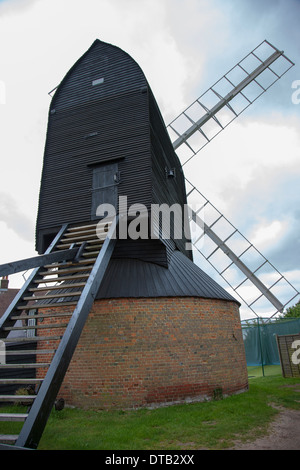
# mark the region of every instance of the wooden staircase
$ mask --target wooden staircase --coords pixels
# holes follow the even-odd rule
[[[29,405],[27,413],[0,413],[0,428],[3,421],[20,421],[24,423],[20,435],[2,435],[0,431],[0,450],[6,448],[36,448],[41,436],[61,385],[87,317],[106,270],[115,242],[115,231],[116,225],[114,221],[110,224],[102,223],[71,227],[63,227],[50,246],[46,253],[74,248],[74,244],[81,247],[79,259],[51,263],[35,269],[26,283],[2,318],[0,324],[0,340],[11,345],[19,342],[36,344],[36,348],[29,350],[10,351],[9,354],[23,354],[35,356],[35,363],[21,364],[0,363],[0,385],[16,384],[22,388],[30,386],[32,390],[31,394],[0,395],[0,403],[20,403]],[[17,378],[18,372],[22,367],[22,370],[36,368],[35,378]],[[16,369],[16,378],[1,378],[1,370]],[[8,337],[10,333],[19,330],[30,330],[31,335],[23,337]],[[21,319],[23,325],[19,325]]]

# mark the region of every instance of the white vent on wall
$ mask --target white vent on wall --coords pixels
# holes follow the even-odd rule
[[[104,78],[100,78],[92,81],[92,86],[98,85],[104,83]]]

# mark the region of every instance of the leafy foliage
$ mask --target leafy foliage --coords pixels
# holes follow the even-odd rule
[[[288,308],[284,314],[284,318],[294,317],[300,317],[300,301],[295,305],[293,306]]]

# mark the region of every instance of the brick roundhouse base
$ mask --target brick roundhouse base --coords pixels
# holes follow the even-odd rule
[[[224,396],[248,390],[247,369],[238,306],[235,302],[228,301],[197,298],[175,298],[161,298],[96,300],[87,320],[58,397],[63,397],[68,405],[91,409],[128,408],[180,403],[208,399],[220,394]]]

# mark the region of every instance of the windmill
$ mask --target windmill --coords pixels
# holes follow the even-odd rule
[[[227,281],[226,272],[235,266],[279,312],[285,306],[272,292],[272,288],[260,279],[257,271],[271,267],[265,259],[258,268],[249,267],[244,259],[254,248],[190,182],[184,180],[182,166],[258,97],[248,98],[248,87],[254,84],[261,94],[272,84],[262,84],[259,78],[267,70],[276,82],[293,64],[282,53],[265,41],[232,69],[169,125],[170,134],[175,134],[172,144],[153,94],[141,69],[125,52],[114,46],[96,40],[87,52],[74,64],[55,91],[50,105],[36,231],[36,245],[39,256],[0,266],[0,276],[35,268],[0,320],[0,338],[4,344],[15,341],[8,335],[17,330],[34,330],[33,336],[22,339],[23,344],[36,342],[36,347],[25,353],[37,357],[35,378],[0,378],[4,384],[31,384],[36,386],[36,395],[18,397],[31,405],[28,414],[0,415],[0,420],[26,421],[19,436],[1,436],[1,441],[13,441],[17,447],[36,448],[61,386],[65,386],[69,394],[82,394],[82,387],[90,382],[101,390],[90,395],[90,386],[84,395],[93,402],[102,400],[102,387],[116,400],[124,390],[121,399],[132,406],[211,396],[221,391],[229,394],[244,391],[249,386],[239,316],[239,302],[192,262],[190,233],[178,240],[173,234],[165,238],[158,219],[153,218],[157,237],[152,239],[121,238],[120,227],[123,217],[122,196],[138,211],[142,204],[147,210],[154,203],[178,204],[181,208],[196,195],[203,205],[190,212],[191,223],[196,225],[199,237],[193,240],[193,248],[198,250],[200,241],[207,236],[215,246],[211,252],[202,254],[215,265],[214,255],[224,253],[230,264],[219,271]],[[117,215],[109,224],[97,210],[105,203],[115,208]],[[246,58],[256,61],[256,65],[248,71]],[[205,128],[211,124],[218,126],[211,136]],[[289,66],[273,70],[280,59]],[[90,356],[90,351],[96,351],[92,362],[81,363]],[[247,245],[237,254],[233,242],[241,249],[241,241]],[[0,401],[9,401],[13,397],[0,395]],[[236,85],[233,77],[238,71],[240,79]],[[101,351],[105,360],[97,360]],[[137,351],[137,337],[142,338]],[[226,367],[231,373],[223,374]]]
[[[299,297],[299,292],[263,255],[199,190],[192,182],[186,179],[189,204],[198,201],[198,207],[196,211],[191,210],[191,223],[198,227],[192,242],[194,250],[201,254],[204,258],[256,316],[275,316]],[[182,162],[183,167],[198,155],[203,148],[284,75],[294,64],[286,55],[265,39],[224,75],[167,126],[174,147]]]

